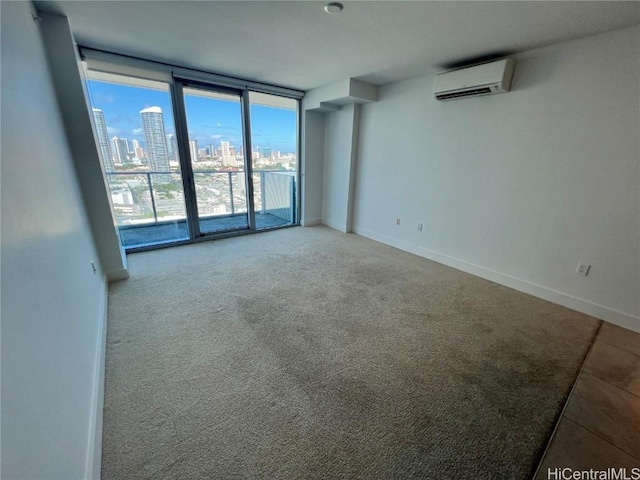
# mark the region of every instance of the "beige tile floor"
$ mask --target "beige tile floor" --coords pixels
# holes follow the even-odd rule
[[[632,468],[640,468],[640,334],[604,322],[582,370],[535,478],[535,480],[545,480],[563,477],[549,475],[549,470],[568,468],[575,470],[605,470],[609,468],[627,468],[626,474],[631,478]]]

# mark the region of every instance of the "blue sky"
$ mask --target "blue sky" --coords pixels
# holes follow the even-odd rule
[[[91,80],[88,84],[93,107],[103,110],[110,138],[114,136],[123,137],[130,140],[137,139],[144,148],[145,144],[139,111],[146,107],[157,106],[162,108],[166,133],[175,133],[170,96],[168,92],[154,89],[128,86]],[[242,133],[239,103],[195,96],[187,96],[185,102],[190,139],[198,140],[199,149],[214,143],[218,148],[221,141],[227,141],[238,150],[242,145]],[[296,149],[296,111],[259,105],[251,105],[252,144],[254,149],[258,146],[280,151],[284,153],[294,153]]]

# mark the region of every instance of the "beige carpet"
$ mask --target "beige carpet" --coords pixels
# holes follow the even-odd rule
[[[314,478],[429,479],[528,479],[532,474],[600,322],[592,318],[355,235],[344,235],[324,227],[297,227],[245,237],[130,255],[131,279],[110,286],[103,458],[103,479],[171,478],[190,479],[310,479]]]

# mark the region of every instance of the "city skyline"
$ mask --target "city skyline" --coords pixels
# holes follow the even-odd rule
[[[108,145],[113,137],[127,139],[131,144],[135,141],[148,152],[147,138],[140,117],[140,112],[148,108],[157,107],[162,111],[165,142],[167,135],[175,135],[174,119],[169,91],[89,80],[88,84],[93,106],[103,112],[102,117]],[[213,109],[210,98],[187,94],[184,99],[188,118],[189,140],[195,140],[203,147],[211,145],[221,146],[221,140],[226,142],[238,152],[243,144],[238,102],[217,100]],[[276,108],[264,105],[250,104],[253,151],[259,148],[296,154],[297,132],[297,112],[292,109]]]

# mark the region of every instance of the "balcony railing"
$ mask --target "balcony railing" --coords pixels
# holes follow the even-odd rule
[[[139,226],[147,226],[186,219],[184,192],[180,173],[171,172],[155,172],[107,172],[107,178],[119,227],[124,228]],[[245,171],[211,171],[193,170],[199,219],[206,219],[238,215],[247,212],[246,200]],[[295,176],[293,172],[279,171],[255,171],[253,175],[254,197],[254,205],[256,213],[268,213],[291,223],[295,221]]]

